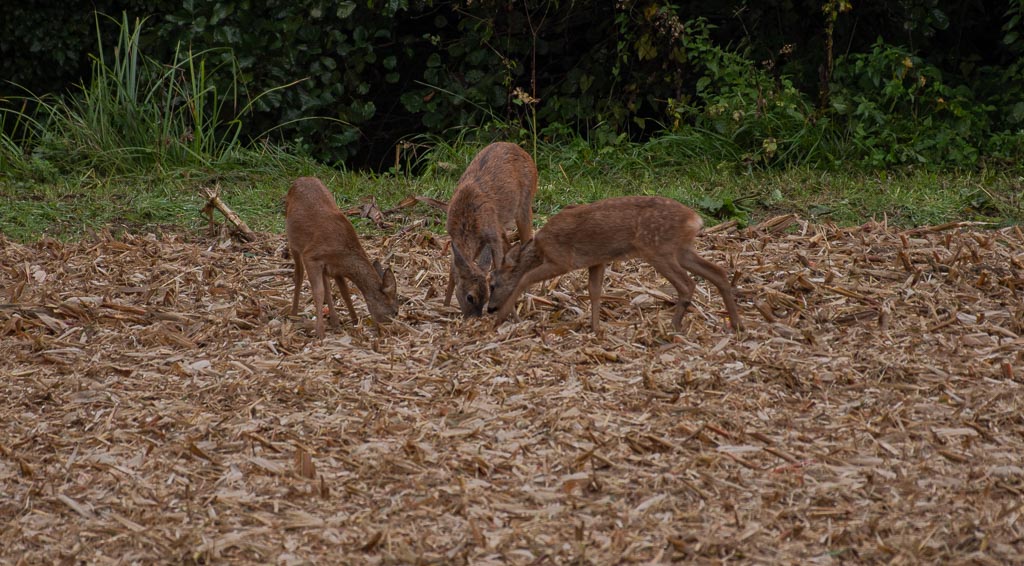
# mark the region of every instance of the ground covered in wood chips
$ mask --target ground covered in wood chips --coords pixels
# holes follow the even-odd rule
[[[307,290],[305,317],[289,318],[291,268],[281,235],[263,234],[256,244],[180,233],[95,236],[74,244],[45,240],[27,246],[0,239],[0,380],[0,563],[484,563],[545,564],[740,560],[789,563],[886,562],[1024,562],[1024,238],[1019,228],[992,230],[960,224],[903,231],[876,223],[846,229],[783,217],[746,231],[720,224],[699,239],[699,250],[734,273],[747,332],[731,334],[716,290],[701,280],[682,332],[671,332],[672,288],[641,261],[621,262],[605,276],[604,337],[591,335],[583,271],[535,288],[519,303],[521,319],[494,330],[492,319],[464,320],[441,302],[447,272],[444,239],[412,223],[392,237],[365,240],[371,256],[389,255],[404,299],[399,320],[377,332],[357,295],[358,327],[343,321],[320,345],[314,338]]]

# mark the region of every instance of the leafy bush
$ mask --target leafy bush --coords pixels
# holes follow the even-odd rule
[[[977,162],[982,141],[990,126],[988,115],[994,108],[979,101],[967,85],[951,86],[944,81],[942,71],[901,47],[890,45],[879,39],[870,53],[854,54],[838,59],[833,77],[831,107],[846,124],[852,141],[859,150],[868,165],[877,166],[922,163],[946,163],[956,165],[972,165]]]
[[[366,0],[273,2],[96,0],[90,7],[107,14],[150,15],[137,43],[154,60],[176,66],[180,57],[201,53],[209,82],[202,86],[223,93],[217,104],[226,124],[243,109],[251,110],[232,138],[280,142],[332,164],[353,164],[380,170],[391,167],[401,144],[420,134],[571,143],[576,137],[597,146],[665,137],[662,158],[695,156],[752,167],[857,162],[871,166],[914,164],[969,166],[988,156],[1011,162],[1019,155],[1024,127],[1024,38],[1020,0],[998,7],[933,0],[870,3],[841,0],[767,0],[763,2],[696,0]],[[95,36],[79,5],[28,0],[9,7],[0,25],[0,73],[34,93],[61,95],[92,72],[91,52],[109,67],[115,50],[96,53]],[[14,110],[18,105],[2,95],[25,92],[9,84],[0,84],[0,109]],[[12,119],[2,123],[8,140],[19,138]],[[100,34],[107,39],[112,28],[101,19]]]
[[[700,77],[696,83],[696,104],[681,108],[680,115],[690,114],[697,128],[715,132],[732,142],[741,152],[739,158],[745,162],[770,164],[778,161],[789,162],[809,152],[809,122],[813,109],[806,96],[795,88],[790,79],[784,76],[774,77],[764,68],[737,53],[718,46],[710,38],[710,28],[705,21],[699,19],[687,23],[682,43],[693,65],[700,70]],[[679,119],[674,122],[674,128],[679,129]]]

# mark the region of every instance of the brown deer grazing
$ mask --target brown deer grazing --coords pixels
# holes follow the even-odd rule
[[[353,226],[338,207],[332,194],[318,178],[302,177],[293,182],[286,196],[285,207],[287,240],[291,255],[295,263],[293,300],[291,314],[297,315],[303,272],[307,271],[315,308],[317,337],[322,340],[324,336],[323,303],[326,298],[331,326],[337,326],[338,322],[330,289],[331,278],[337,283],[353,323],[358,322],[345,279],[351,280],[363,295],[372,318],[379,324],[397,315],[396,279],[391,269],[383,269],[378,261],[371,263],[358,238]]]
[[[467,316],[480,316],[487,301],[488,273],[500,265],[508,244],[505,229],[515,223],[520,241],[525,242],[532,238],[532,201],[538,185],[537,167],[529,154],[517,145],[505,142],[496,142],[487,146],[476,155],[460,179],[448,207],[446,228],[451,240],[452,260],[444,305],[450,305],[452,293],[457,287],[457,297],[461,312]]]
[[[513,247],[505,256],[503,265],[493,274],[488,310],[497,313],[497,325],[501,324],[511,312],[518,297],[532,284],[581,268],[589,268],[589,290],[592,308],[591,327],[597,334],[603,275],[608,262],[631,257],[641,257],[675,286],[679,296],[672,326],[678,331],[684,313],[691,301],[696,284],[686,270],[709,280],[720,292],[734,329],[743,329],[726,271],[697,255],[692,245],[703,224],[697,213],[672,199],[654,196],[630,196],[605,199],[586,205],[568,207],[549,219],[530,242]]]

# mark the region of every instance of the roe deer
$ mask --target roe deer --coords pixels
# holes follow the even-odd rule
[[[530,242],[513,247],[506,255],[503,265],[493,274],[488,310],[497,313],[497,325],[501,324],[511,312],[518,297],[532,284],[584,267],[589,268],[589,290],[592,308],[591,328],[597,334],[603,274],[608,263],[619,259],[639,257],[647,261],[676,288],[679,298],[672,324],[677,331],[695,288],[695,283],[686,271],[699,275],[715,285],[722,297],[734,329],[738,331],[742,328],[730,283],[723,269],[697,255],[692,245],[703,224],[697,213],[672,199],[654,196],[628,196],[601,200],[591,204],[568,207],[550,218]]]
[[[452,260],[444,305],[450,305],[453,289],[457,288],[457,297],[461,312],[467,316],[480,316],[487,302],[488,274],[501,264],[508,242],[505,230],[512,224],[516,225],[520,242],[526,242],[532,238],[532,201],[538,185],[537,167],[529,154],[517,145],[505,142],[497,142],[489,145],[478,153],[461,176],[448,207],[446,229],[451,238]]]
[[[351,223],[339,209],[332,194],[321,181],[313,177],[302,177],[293,182],[286,196],[285,207],[287,240],[291,255],[295,263],[294,278],[294,290],[291,315],[297,315],[303,272],[307,272],[315,308],[317,337],[322,340],[324,335],[323,305],[325,298],[332,327],[338,324],[330,288],[331,278],[337,283],[353,324],[358,322],[345,279],[351,280],[363,295],[374,322],[382,323],[397,315],[396,279],[390,267],[385,270],[376,260],[371,264]]]

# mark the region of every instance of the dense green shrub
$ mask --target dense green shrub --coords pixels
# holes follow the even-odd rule
[[[965,84],[952,86],[945,81],[941,70],[902,48],[885,44],[880,38],[870,53],[854,54],[837,61],[831,100],[832,109],[846,122],[852,140],[867,163],[874,166],[915,163],[948,163],[956,165],[972,165],[978,160],[983,141],[982,136],[991,130],[988,115],[995,108],[979,101],[972,90]]]
[[[0,25],[0,76],[38,93],[63,92],[87,78],[96,43],[89,15],[93,9],[117,17],[149,16],[140,44],[153,60],[172,65],[177,53],[203,53],[209,65],[231,66],[234,71],[212,76],[220,92],[237,91],[238,98],[220,108],[227,120],[251,103],[240,133],[247,138],[279,140],[328,162],[385,168],[395,163],[396,143],[419,133],[456,136],[468,126],[483,136],[556,141],[582,138],[596,146],[668,135],[677,153],[764,167],[778,164],[858,162],[874,166],[903,164],[972,165],[987,156],[1011,160],[1020,156],[1024,126],[1024,41],[1021,0],[967,4],[945,0],[856,1],[774,0],[752,3],[741,0],[403,0],[183,1],[98,0],[88,4],[29,1],[7,7]],[[0,83],[0,95],[24,94],[18,87]],[[104,42],[112,43],[118,30],[103,24]],[[687,149],[682,140],[699,141],[699,150]],[[0,110],[16,108],[17,103],[0,100]]]

